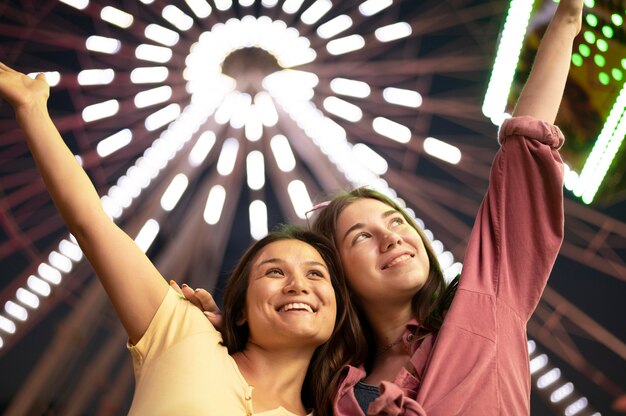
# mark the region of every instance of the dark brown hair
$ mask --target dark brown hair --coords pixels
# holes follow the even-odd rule
[[[412,217],[401,207],[390,198],[376,191],[366,188],[358,188],[350,192],[344,192],[334,197],[329,204],[315,213],[316,217],[312,229],[330,239],[337,246],[337,224],[339,217],[345,208],[356,201],[365,198],[377,200],[397,210],[411,226],[415,229],[422,239],[429,261],[430,267],[427,279],[421,290],[415,294],[412,300],[412,308],[414,316],[420,324],[416,336],[421,337],[439,330],[443,322],[443,313],[450,305],[455,293],[458,279],[447,285],[435,253],[428,239]],[[365,354],[356,357],[358,361],[352,364],[362,364],[371,365],[376,351],[367,350],[367,345],[375,345],[372,330],[357,300],[355,302],[355,308],[359,316],[363,333],[359,338],[358,343],[362,346],[358,351],[366,350]]]
[[[316,416],[330,416],[332,412],[332,401],[338,386],[342,368],[355,360],[354,354],[364,354],[359,350],[363,347],[357,344],[356,339],[361,330],[357,316],[351,304],[340,260],[333,244],[326,238],[316,233],[291,226],[284,226],[278,230],[271,233],[251,246],[242,257],[228,281],[223,302],[223,343],[231,354],[245,350],[249,336],[248,324],[238,325],[245,307],[250,271],[255,256],[265,247],[273,242],[285,240],[298,240],[310,245],[318,252],[328,267],[337,305],[337,315],[333,332],[329,340],[317,348],[310,362],[301,392],[303,404],[308,408],[312,408]]]

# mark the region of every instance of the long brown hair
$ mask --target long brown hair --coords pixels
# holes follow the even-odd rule
[[[332,401],[338,386],[342,368],[354,361],[354,355],[359,354],[362,347],[356,343],[357,334],[361,332],[359,321],[350,301],[341,263],[333,244],[325,237],[314,232],[291,226],[284,226],[278,230],[271,233],[251,246],[242,257],[228,281],[223,302],[223,343],[231,354],[245,350],[249,336],[249,329],[247,323],[238,326],[245,307],[250,271],[254,257],[266,246],[276,241],[289,240],[297,240],[308,244],[316,249],[328,267],[337,305],[337,314],[333,332],[329,340],[317,348],[310,362],[301,392],[302,403],[308,408],[312,408],[316,416],[330,416],[332,412]]]
[[[421,290],[415,294],[412,300],[412,308],[414,316],[420,324],[416,336],[423,337],[430,333],[438,331],[443,323],[443,314],[449,307],[456,291],[458,279],[447,285],[435,253],[428,239],[412,217],[401,207],[391,199],[383,194],[368,188],[358,188],[352,191],[342,193],[336,196],[324,207],[317,212],[312,228],[315,231],[325,236],[333,242],[337,249],[337,224],[339,217],[345,208],[356,201],[365,198],[377,200],[391,207],[400,213],[409,224],[417,231],[423,242],[429,261],[430,267],[427,279]],[[358,301],[354,304],[360,319],[363,334],[356,342],[362,346],[359,351],[366,350],[365,354],[358,355],[355,364],[362,364],[371,365],[373,360],[375,351],[367,350],[367,345],[374,345],[373,331],[366,318]]]

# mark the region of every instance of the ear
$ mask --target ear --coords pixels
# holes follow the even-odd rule
[[[247,311],[245,307],[244,309],[238,318],[235,322],[236,325],[239,326],[243,326],[247,321]]]

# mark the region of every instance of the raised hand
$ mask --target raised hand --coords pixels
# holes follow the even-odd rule
[[[26,75],[14,70],[6,65],[0,62],[0,96],[10,104],[16,112],[25,107],[31,106],[36,103],[45,103],[48,99],[50,90],[47,82],[43,74],[38,74],[35,80]]]
[[[202,310],[207,318],[217,330],[221,330],[223,321],[223,317],[219,308],[210,293],[203,289],[193,289],[184,283],[181,288],[174,280],[170,281],[170,286],[179,293],[181,294],[189,301],[201,310]]]

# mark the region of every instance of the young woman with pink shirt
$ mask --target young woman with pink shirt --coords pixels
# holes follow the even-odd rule
[[[530,379],[527,348],[526,325],[540,298],[563,239],[562,162],[557,150],[563,144],[563,135],[554,123],[567,78],[573,41],[581,27],[583,0],[561,0],[539,48],[534,66],[511,118],[503,123],[499,133],[500,149],[493,164],[488,191],[478,213],[471,235],[458,285],[447,286],[428,241],[413,220],[394,202],[371,190],[359,189],[337,197],[317,212],[313,229],[329,237],[338,249],[361,321],[362,335],[356,342],[362,349],[342,374],[342,382],[334,398],[334,414],[339,415],[529,415]],[[217,310],[207,292],[184,289],[185,295],[196,304],[214,313],[208,317],[218,322]]]

